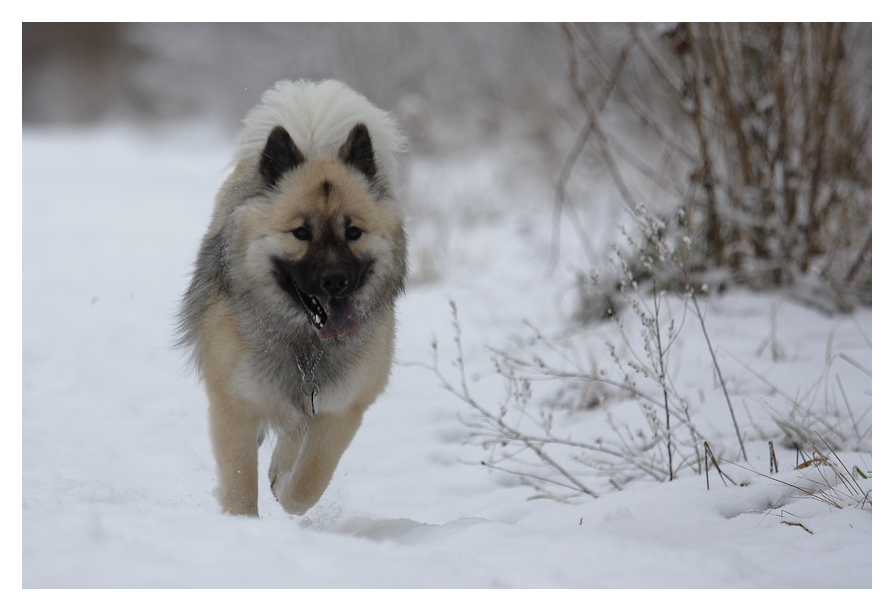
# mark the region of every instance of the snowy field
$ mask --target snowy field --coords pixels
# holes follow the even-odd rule
[[[509,473],[480,465],[494,457],[473,435],[474,409],[443,388],[431,367],[433,339],[438,342],[438,368],[451,383],[459,383],[450,300],[456,303],[471,392],[480,404],[497,406],[505,394],[502,378],[494,372],[490,348],[521,355],[538,353],[529,322],[558,344],[609,368],[605,342],[622,343],[612,322],[577,329],[573,324],[577,244],[569,227],[563,229],[561,259],[550,274],[552,194],[547,187],[506,174],[494,153],[465,161],[409,160],[405,193],[411,215],[412,282],[400,305],[397,362],[389,389],[371,409],[321,502],[303,518],[289,517],[262,489],[259,520],[222,516],[211,493],[216,479],[206,428],[205,395],[172,344],[175,311],[231,152],[227,140],[202,129],[150,134],[111,127],[93,131],[23,131],[22,587],[31,588],[872,588],[872,510],[852,493],[842,473],[856,474],[864,491],[871,490],[872,314],[869,309],[829,317],[784,295],[731,290],[703,301],[709,331],[746,443],[748,461],[743,460],[702,332],[690,311],[667,372],[693,409],[694,417],[735,485],[690,469],[666,483],[635,473],[615,488],[574,456],[561,454],[565,466],[598,490],[599,498],[581,496],[559,503]],[[792,414],[791,397],[819,420],[833,418],[843,432],[834,465],[794,468],[800,461],[775,422]],[[593,410],[557,410],[553,433],[583,441],[618,430],[605,424],[608,413],[634,431],[643,426],[637,402],[616,398]],[[545,381],[531,400],[532,413],[561,390],[557,381]],[[598,239],[606,249],[619,213],[606,209]],[[768,478],[772,439],[780,471]],[[679,300],[668,298],[667,311],[686,314]],[[262,482],[270,450],[262,448]]]

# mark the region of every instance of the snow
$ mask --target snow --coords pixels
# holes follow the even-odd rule
[[[259,520],[222,516],[211,493],[216,478],[207,435],[204,393],[172,342],[175,312],[232,149],[227,139],[195,125],[151,134],[121,125],[83,130],[23,130],[22,519],[22,587],[30,588],[872,588],[872,511],[836,488],[843,508],[834,508],[781,482],[803,486],[810,469],[795,470],[796,457],[772,421],[791,412],[782,392],[821,412],[828,403],[843,408],[839,379],[863,432],[871,425],[871,309],[829,318],[784,295],[731,290],[706,299],[708,327],[748,442],[748,462],[742,459],[702,335],[690,313],[669,373],[698,412],[699,423],[736,486],[686,470],[670,483],[637,476],[617,491],[590,470],[599,498],[580,497],[562,502],[543,497],[516,476],[480,465],[493,457],[471,434],[472,408],[444,389],[431,369],[433,340],[438,340],[439,368],[449,380],[457,381],[450,300],[457,304],[466,367],[477,401],[494,406],[504,396],[503,380],[494,372],[489,347],[530,355],[538,348],[525,321],[608,366],[604,341],[621,342],[612,322],[579,329],[570,324],[579,251],[571,228],[563,228],[561,259],[550,274],[552,194],[537,176],[507,170],[500,149],[453,160],[409,158],[405,193],[411,217],[413,280],[400,304],[397,364],[388,390],[370,410],[323,500],[303,518],[289,517],[262,489]],[[555,414],[556,431],[583,439],[595,431],[610,434],[600,411],[562,411]],[[871,474],[871,432],[860,440],[854,432],[837,453],[845,467]],[[620,400],[607,406],[618,420],[638,421],[635,402]],[[781,473],[768,477],[768,439],[774,440]],[[534,396],[538,408],[559,387],[553,380]],[[668,297],[668,307],[682,314],[682,302]],[[262,482],[270,450],[262,447]]]

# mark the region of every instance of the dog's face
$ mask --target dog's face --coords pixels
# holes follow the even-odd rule
[[[322,339],[332,339],[357,328],[396,268],[403,265],[398,251],[403,239],[400,215],[379,181],[368,131],[359,123],[350,133],[337,155],[306,160],[284,128],[277,127],[272,130],[258,165],[258,171],[264,182],[265,194],[247,204],[238,212],[246,265],[255,285],[305,319]]]

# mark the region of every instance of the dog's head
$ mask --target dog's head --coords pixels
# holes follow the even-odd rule
[[[403,263],[395,245],[403,240],[401,219],[388,193],[388,186],[379,174],[370,135],[365,125],[359,122],[351,130],[335,154],[305,158],[285,128],[278,126],[272,129],[258,161],[257,172],[263,183],[264,194],[241,212],[240,223],[248,259],[256,272],[263,267],[281,296],[298,313],[302,313],[321,339],[332,339],[357,328],[390,275],[398,274],[402,285]]]

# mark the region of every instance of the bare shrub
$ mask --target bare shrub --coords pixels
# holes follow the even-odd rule
[[[576,360],[567,346],[557,344],[532,327],[535,343],[529,357],[491,348],[494,371],[503,379],[506,391],[503,400],[494,406],[480,401],[473,395],[466,370],[461,331],[454,303],[452,307],[458,381],[454,381],[438,367],[438,343],[434,344],[434,361],[431,367],[444,387],[472,408],[472,413],[464,418],[473,439],[488,451],[488,458],[481,462],[491,468],[513,474],[548,498],[563,498],[584,494],[595,498],[605,490],[620,489],[633,480],[645,478],[660,481],[672,480],[683,471],[701,472],[700,446],[705,440],[693,421],[689,401],[677,390],[667,370],[671,352],[691,297],[672,311],[665,294],[640,292],[636,281],[628,282],[622,292],[628,307],[637,313],[637,328],[629,330],[618,320],[622,344],[607,343],[605,348],[611,359],[611,371],[593,362]],[[561,418],[560,406],[569,394],[576,409],[593,409],[607,402],[633,402],[639,410],[638,424],[615,419],[605,411],[606,434],[571,435],[553,428],[557,415]],[[549,387],[551,382],[559,382],[559,391],[544,403],[532,403],[534,389]]]
[[[860,302],[871,303],[871,25],[828,23],[824,24],[679,24],[672,28],[634,25],[623,28],[592,25],[565,25],[570,61],[570,80],[586,119],[562,172],[556,206],[557,211],[572,212],[566,200],[567,183],[580,163],[608,172],[626,209],[634,211],[644,200],[681,211],[666,216],[667,230],[692,239],[690,266],[694,273],[723,269],[733,281],[757,288],[791,286],[811,275],[822,280],[811,285],[836,307],[847,310]]]
[[[636,217],[644,243],[627,238],[636,255],[632,258],[618,247],[613,248],[615,271],[607,282],[595,275],[589,280],[593,288],[616,301],[604,306],[614,331],[604,345],[593,347],[605,356],[601,361],[590,354],[582,358],[570,341],[550,339],[529,324],[534,341],[526,352],[491,349],[494,371],[503,379],[507,393],[497,404],[482,402],[474,396],[467,372],[456,306],[452,304],[458,383],[438,368],[436,343],[432,368],[445,388],[474,409],[464,419],[473,440],[487,450],[484,466],[516,475],[545,497],[562,499],[582,495],[594,497],[638,479],[669,481],[685,473],[707,473],[712,465],[727,479],[718,462],[748,463],[744,430],[740,426],[706,323],[707,286],[695,287],[688,265],[690,243],[666,231],[660,219],[640,208]],[[830,350],[818,381],[794,398],[730,353],[726,353],[790,405],[788,410],[767,406],[777,429],[767,432],[753,422],[749,437],[782,440],[801,453],[822,443],[832,451],[846,447],[860,451],[871,443],[871,407],[859,414],[852,410],[846,389],[831,365],[840,361],[872,374],[843,352]],[[688,398],[678,387],[671,372],[683,357],[674,351],[686,325],[695,326],[706,344],[718,388],[728,409],[738,448],[730,447],[723,435],[708,437],[700,430]],[[601,422],[590,420],[591,429],[567,428],[575,412],[601,410]],[[641,278],[633,268],[650,272]],[[671,293],[663,286],[680,287]]]

